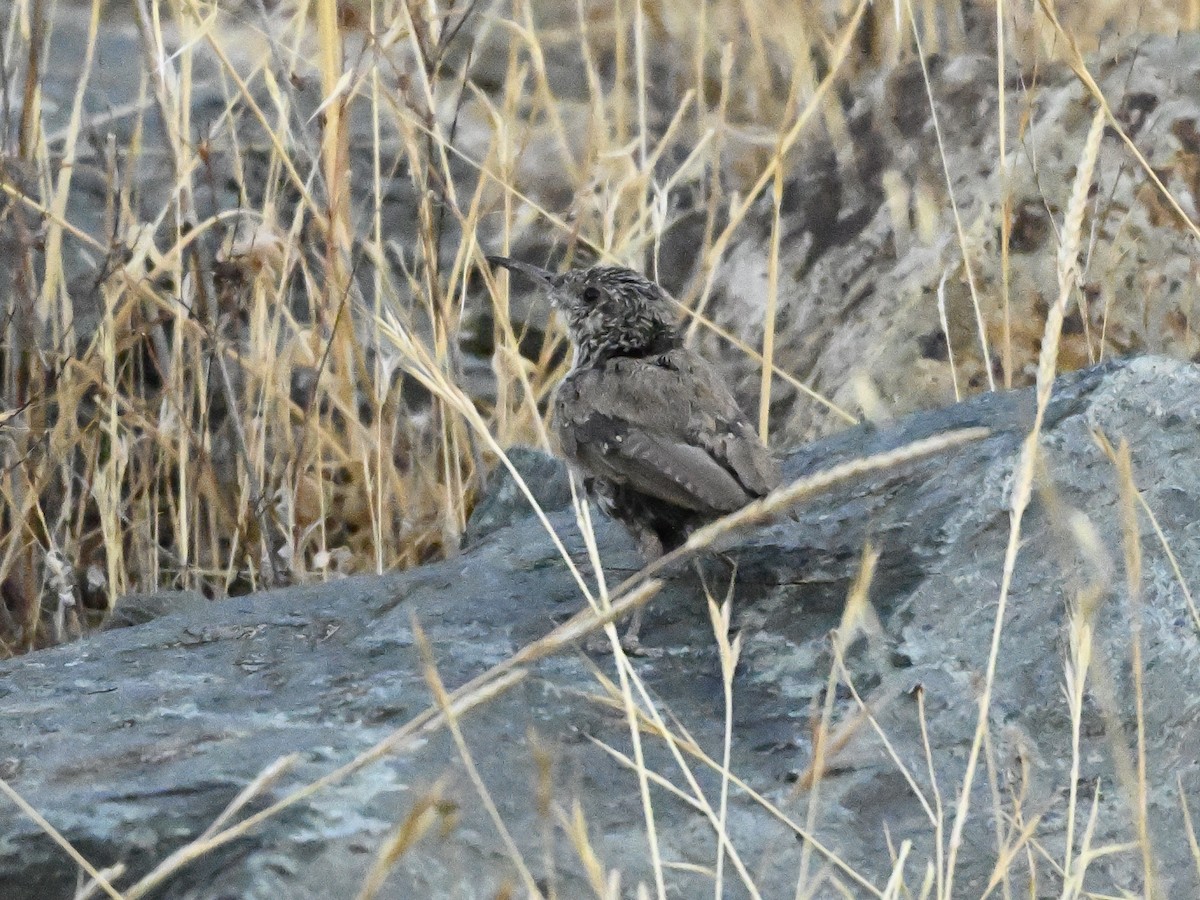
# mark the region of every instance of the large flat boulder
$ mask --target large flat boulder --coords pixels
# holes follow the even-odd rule
[[[869,896],[883,888],[903,847],[905,883],[916,892],[946,851],[977,719],[1008,541],[1010,475],[1034,408],[1031,393],[990,394],[883,428],[858,428],[794,452],[785,467],[791,478],[953,428],[987,424],[992,436],[935,458],[856,481],[747,536],[727,554],[738,561],[733,622],[744,643],[733,685],[733,773],[815,837],[809,841],[737,786],[730,788],[727,833],[762,897],[792,896],[802,867],[816,896]],[[412,623],[427,631],[442,680],[454,689],[548,632],[583,606],[580,593],[541,525],[527,515],[487,532],[457,558],[396,575],[354,578],[203,605],[0,664],[0,764],[4,778],[96,866],[124,863],[120,889],[201,833],[261,770],[288,753],[299,760],[233,821],[348,762],[433,703]],[[958,854],[954,896],[981,896],[1002,856],[1015,895],[1029,895],[1033,867],[1038,890],[1059,895],[1070,799],[1072,726],[1063,686],[1072,633],[1068,605],[1085,591],[1095,596],[1095,651],[1082,717],[1073,858],[1088,829],[1091,849],[1128,845],[1090,858],[1083,885],[1100,893],[1142,892],[1144,863],[1134,822],[1147,821],[1149,853],[1162,897],[1195,896],[1199,888],[1180,801],[1200,811],[1200,639],[1183,588],[1200,586],[1200,366],[1144,357],[1087,370],[1058,383],[1041,438],[1045,467],[1025,523],[998,654],[988,733]],[[315,898],[354,896],[390,835],[430,798],[433,827],[400,857],[378,896],[463,898],[525,893],[518,871],[444,728],[307,797],[180,870],[157,890],[162,897]],[[654,882],[638,778],[600,745],[632,754],[628,722],[591,667],[615,680],[613,658],[574,650],[543,659],[523,680],[464,715],[461,728],[480,775],[536,884],[560,897],[591,896],[587,867],[566,828],[578,802],[600,872],[619,871],[623,896]],[[632,661],[659,709],[715,761],[722,757],[725,711],[720,662],[698,575],[687,569],[671,577],[650,608],[642,640],[662,654]],[[80,869],[38,826],[6,800],[0,802],[0,895],[10,900],[73,897]],[[706,814],[659,785],[649,788],[669,896],[710,896],[718,843]],[[854,691],[841,682],[830,700],[835,733],[814,808],[805,778],[832,665],[830,643],[868,542],[881,554],[869,593],[881,630],[849,647],[845,661]],[[1093,436],[1094,429],[1131,446],[1135,482],[1181,569],[1181,583],[1145,511],[1139,513],[1141,568],[1135,601],[1127,587],[1118,473]],[[619,529],[596,516],[598,547],[611,585],[638,567],[631,543]],[[647,766],[685,792],[692,790],[662,739],[647,731],[640,739]],[[1133,634],[1139,620],[1146,787],[1138,799]],[[587,553],[569,508],[550,515],[586,575]],[[720,777],[684,754],[707,803],[718,809]],[[707,582],[723,590],[730,567],[717,558],[702,561]],[[749,894],[732,861],[725,863],[726,896]],[[862,718],[854,692],[870,704],[880,733]]]

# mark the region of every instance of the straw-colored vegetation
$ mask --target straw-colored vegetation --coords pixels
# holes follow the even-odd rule
[[[778,295],[783,186],[802,147],[819,133],[848,165],[854,156],[841,96],[905,63],[966,48],[965,16],[993,15],[1003,43],[995,78],[1004,87],[1007,67],[1066,63],[1098,95],[1081,53],[1134,29],[1168,31],[1200,27],[1200,3],[1158,2],[1067,4],[930,0],[494,2],[292,2],[266,13],[258,4],[135,1],[101,17],[100,4],[50,8],[40,0],[7,5],[3,43],[6,142],[0,169],[0,246],[7,261],[0,356],[0,653],[14,654],[68,639],[99,622],[128,592],[189,587],[214,598],[289,583],[410,566],[454,552],[486,474],[516,442],[547,446],[547,399],[565,367],[563,332],[543,311],[525,309],[482,257],[516,247],[574,264],[598,258],[655,269],[677,192],[689,190],[708,217],[688,288],[677,297],[698,333],[714,333],[712,279],[755,208],[771,209],[767,311],[752,343],[720,331],[722,352],[759,372],[757,421],[769,434],[772,391],[787,388],[830,416],[825,431],[873,410],[870,396],[849,411],[799,380],[774,342],[775,311],[806,298]],[[608,748],[637,774],[660,897],[670,874],[656,852],[651,782],[686,796],[721,837],[712,877],[758,891],[724,830],[728,792],[744,791],[806,841],[798,897],[835,889],[847,896],[950,898],[969,806],[970,786],[988,744],[988,709],[1007,596],[1037,463],[1037,434],[1056,370],[1063,320],[1076,294],[1094,169],[1104,126],[1123,130],[1101,95],[1064,215],[1058,216],[1058,282],[1032,351],[1015,336],[1005,293],[982,290],[962,254],[985,390],[1035,365],[1039,416],[1017,467],[1007,564],[966,784],[926,793],[896,759],[928,812],[938,851],[922,884],[903,883],[908,847],[897,848],[893,879],[876,886],[814,837],[817,802],[801,824],[740,781],[725,761],[710,759],[661,712],[617,648],[619,683],[603,682],[604,696],[627,715],[634,756]],[[211,830],[122,892],[77,858],[109,896],[140,897],[179,866],[436,727],[448,726],[474,776],[457,717],[520,680],[525,665],[603,626],[656,591],[651,571],[609,591],[577,572],[581,594],[596,605],[505,665],[448,694],[430,663],[427,676],[438,705],[356,760],[251,817],[226,822],[286,769],[266,772]],[[1066,858],[1053,859],[1037,844],[1036,821],[1004,829],[994,881],[1019,896],[1006,871],[1016,857],[1064,876],[1067,897],[1080,896],[1088,861],[1120,848],[1092,847],[1071,786]],[[100,113],[92,102],[100,28],[134,29],[141,91],[128,107]],[[46,47],[63,15],[90,21],[66,106],[46,107]],[[1090,641],[1096,584],[1073,602],[1066,698],[1078,736],[1084,684],[1095,670]],[[639,747],[651,739],[723,776],[717,801],[646,769]],[[695,535],[679,557],[841,477],[898,463],[901,453],[784,489],[781,496]],[[858,718],[835,724],[827,705],[814,734],[814,764],[799,785],[817,797],[826,759],[856,729],[873,727],[872,702],[857,695]],[[443,815],[431,794],[383,847],[361,896],[373,896],[391,868]],[[1148,896],[1155,876],[1145,819],[1145,758],[1136,754],[1119,772],[1137,818]],[[591,850],[584,809],[557,811],[599,896],[614,884]],[[833,650],[869,626],[869,551]],[[84,228],[69,214],[81,181],[100,186],[101,228]],[[739,643],[727,637],[728,606],[711,600],[728,698]],[[527,891],[540,890],[477,775],[473,777]],[[1126,450],[1110,448],[1133,525],[1138,514]],[[948,174],[949,224],[964,247],[968,240]],[[1000,232],[1006,286],[1011,219],[990,224]],[[71,276],[65,258],[92,260],[92,278]],[[202,90],[221,110],[200,120],[194,103]],[[575,81],[561,81],[562,59],[574,59]],[[1162,184],[1162,206],[1188,217]],[[120,119],[128,144],[105,138]],[[1001,149],[1016,140],[998,120]],[[850,682],[839,661],[828,678]]]

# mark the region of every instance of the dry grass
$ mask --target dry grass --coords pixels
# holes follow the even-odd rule
[[[213,597],[352,572],[400,569],[454,550],[487,469],[515,442],[546,446],[546,401],[562,372],[563,338],[555,323],[513,318],[507,289],[481,268],[481,247],[560,245],[567,261],[590,257],[656,265],[674,194],[699,190],[708,222],[691,289],[680,299],[703,330],[715,271],[762,193],[774,195],[767,312],[758,350],[728,334],[726,347],[759,367],[758,426],[768,434],[774,385],[805,395],[842,421],[855,420],[791,374],[774,341],[784,177],[804,134],[846,135],[833,86],[869,79],[923,50],[953,51],[965,41],[953,5],[812,7],[769,30],[765,8],[716,5],[696,22],[673,4],[539,8],[507,17],[478,3],[413,21],[404,6],[342,9],[320,2],[262,18],[251,8],[134,6],[144,81],[136,103],[111,115],[128,122],[128,145],[103,137],[111,119],[91,113],[100,6],[93,4],[66,125],[49,133],[37,88],[54,22],[32,1],[11,8],[5,73],[29,103],[7,113],[17,141],[5,150],[3,228],[16,260],[4,306],[0,569],[0,653],[60,642],[99,622],[127,592],[190,587]],[[647,121],[646,41],[677,47],[679,94],[653,127]],[[583,37],[586,89],[557,98],[545,68]],[[88,232],[70,221],[71,197],[100,191],[104,229]],[[471,39],[505,77],[494,89],[462,77]],[[1024,40],[1052,22],[1028,9],[1010,10],[1007,30]],[[979,346],[989,360],[989,339],[968,263]],[[776,72],[732,40],[743,25]],[[397,180],[411,186],[411,208],[399,210],[387,191]],[[465,376],[477,344],[490,364],[489,378]],[[200,93],[225,108],[201,123],[192,107]],[[98,276],[72,276],[64,259],[93,258]],[[411,218],[411,240],[388,232],[398,215]],[[463,403],[472,404],[487,433],[464,421]],[[818,78],[810,56],[819,47],[827,73]],[[196,82],[201,64],[217,70]]]
[[[64,126],[52,132],[42,91],[46,41],[56,39],[44,0],[12,4],[3,40],[5,135],[0,172],[0,245],[11,261],[0,348],[0,653],[13,654],[73,638],[102,620],[127,592],[190,587],[215,598],[281,584],[410,566],[455,550],[487,470],[516,442],[547,446],[547,400],[565,368],[561,329],[521,310],[483,263],[483,254],[516,246],[577,262],[598,258],[657,269],[675,195],[691,190],[707,221],[682,304],[695,332],[710,332],[758,369],[758,427],[769,434],[772,390],[787,387],[845,423],[855,417],[796,377],[775,339],[776,311],[799,300],[779,294],[784,183],[808,135],[822,133],[846,162],[854,152],[838,95],[915,59],[928,79],[927,56],[964,48],[963,9],[953,0],[806,3],[680,2],[347,4],[310,0],[262,16],[256,6],[134,3],[142,82],[135,102],[110,114],[132,123],[126,145],[106,137],[104,116],[85,110],[95,72],[101,6],[94,2]],[[805,842],[795,896],[951,897],[979,763],[988,767],[998,839],[991,889],[1012,896],[1030,889],[1008,881],[1016,859],[1063,879],[1063,897],[1081,897],[1088,864],[1105,853],[1139,853],[1148,896],[1155,896],[1155,859],[1147,819],[1138,627],[1130,635],[1139,706],[1132,757],[1092,648],[1092,618],[1106,567],[1083,518],[1073,528],[1098,574],[1072,602],[1065,672],[1076,773],[1084,690],[1106,697],[1121,785],[1137,829],[1133,846],[1093,846],[1094,819],[1078,822],[1076,778],[1069,788],[1065,855],[1055,856],[1037,841],[1041,813],[996,786],[989,712],[1007,600],[1038,462],[1037,442],[1069,303],[1080,291],[1088,202],[1103,126],[1116,128],[1169,209],[1197,228],[1125,133],[1082,58],[1105,35],[1200,26],[1197,3],[1094,4],[1089,15],[1004,0],[995,4],[1001,42],[1024,64],[1062,58],[1094,95],[1097,112],[1060,230],[1057,296],[1038,341],[1038,418],[1017,466],[1007,560],[966,777],[945,802],[927,739],[928,788],[891,753],[929,818],[935,854],[914,864],[911,843],[894,849],[887,881],[877,885],[819,840],[821,777],[843,743],[868,726],[890,747],[874,713],[892,698],[860,695],[840,657],[851,635],[871,631],[869,551],[837,634],[825,705],[815,713],[814,763],[797,785],[809,801],[803,824],[731,772],[733,674],[740,641],[728,638],[729,606],[709,599],[726,700],[724,756],[712,760],[654,699],[620,649],[612,620],[653,597],[661,569],[836,483],[982,436],[978,431],[950,436],[810,478],[695,534],[682,550],[617,587],[590,583],[558,545],[590,607],[553,633],[457,691],[446,692],[428,653],[425,673],[438,702],[373,749],[253,815],[232,821],[246,803],[283,775],[286,761],[262,773],[210,830],[125,890],[67,848],[92,880],[80,893],[140,898],[180,868],[318,791],[445,725],[529,895],[542,891],[475,770],[459,717],[520,682],[529,664],[603,628],[614,645],[618,683],[599,677],[600,701],[623,711],[633,754],[605,748],[636,775],[658,897],[665,896],[673,864],[659,854],[652,784],[688,802],[718,835],[710,874],[718,898],[732,880],[757,897],[754,877],[726,828],[730,791],[740,792]],[[768,302],[757,347],[719,329],[709,315],[715,274],[764,195],[770,193]],[[1015,340],[1009,300],[1010,198],[999,198],[1003,283],[996,297],[978,286],[945,152],[940,159],[970,291],[974,336],[991,386],[996,353],[1006,386],[1030,355]],[[373,897],[402,856],[446,815],[435,788],[382,846],[360,896]],[[598,896],[618,896],[621,879],[590,843],[585,811],[547,800]],[[1110,448],[1124,504],[1129,596],[1136,598],[1138,501],[1127,448]],[[89,231],[69,215],[83,173],[100,187],[103,227]],[[683,780],[647,767],[643,742],[665,744]],[[565,53],[578,57],[581,85],[566,89],[551,74]],[[849,686],[857,712],[835,723],[830,699],[839,683]],[[195,97],[215,84],[220,114],[198,122]],[[90,253],[99,275],[80,281],[63,260]],[[720,796],[707,798],[691,766],[720,773]],[[944,295],[931,323],[951,343]],[[996,70],[1002,99],[1006,85],[1003,48]],[[150,173],[163,189],[156,193],[138,183]],[[29,816],[37,812],[0,782]],[[576,513],[590,536],[587,505]]]

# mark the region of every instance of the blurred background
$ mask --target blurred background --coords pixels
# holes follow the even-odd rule
[[[1058,231],[1093,115],[1108,112],[1084,229],[1085,249],[1058,361],[1062,371],[1141,351],[1196,358],[1197,198],[1200,193],[1200,0],[1053,3],[1048,0],[524,0],[94,3],[5,0],[0,18],[0,655],[64,641],[104,622],[129,594],[181,588],[212,599],[278,585],[404,567],[452,554],[499,455],[517,444],[546,448],[549,398],[568,365],[563,329],[539,298],[487,270],[483,255],[500,252],[552,267],[618,262],[651,274],[677,299],[691,339],[726,371],[744,407],[777,451],[851,425],[1031,382],[1045,315],[1058,290]]]

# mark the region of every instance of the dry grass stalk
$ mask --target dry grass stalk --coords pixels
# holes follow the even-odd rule
[[[1097,110],[1081,156],[1063,225],[1059,259],[1059,294],[1048,315],[1044,330],[1037,377],[1037,403],[1033,425],[1023,444],[1014,472],[1011,493],[1010,529],[1000,591],[976,729],[957,806],[947,854],[943,898],[952,896],[955,868],[970,807],[970,796],[981,749],[989,728],[990,706],[1009,592],[1015,571],[1020,541],[1022,520],[1031,496],[1040,435],[1057,368],[1057,353],[1066,306],[1076,287],[1076,261],[1086,204],[1105,122],[1104,110]]]
[[[812,844],[815,851],[863,890],[876,897],[882,893],[864,876],[852,867],[814,834],[806,830],[804,826],[790,818],[782,809],[731,770],[729,777],[730,783],[771,816],[790,830],[798,838]],[[720,774],[724,770],[720,762],[711,758],[688,735],[673,735],[664,727],[660,727],[649,714],[644,714],[639,726],[649,733],[657,735],[667,740],[669,746],[676,747],[699,761],[712,771]],[[652,773],[651,779],[662,779],[661,786],[676,793],[681,798],[700,807],[699,794],[688,795],[657,773]],[[598,743],[602,748],[631,768],[634,764],[627,756],[604,744]],[[607,703],[616,706],[614,690]]]
[[[912,0],[904,0],[910,23],[926,90],[949,200],[955,224],[956,233],[971,296],[979,342],[989,389],[994,391],[996,386],[991,361],[991,353],[988,343],[974,270],[971,260],[971,251],[968,245],[947,160],[944,142],[926,59],[912,6]],[[931,25],[937,18],[930,16],[925,20]],[[949,348],[949,338],[947,334],[947,345]],[[958,395],[956,385],[956,400]]]
[[[634,684],[645,694],[641,681],[629,662],[614,624],[610,621],[603,626],[616,663],[619,681],[619,694],[629,729],[642,809],[656,890],[659,900],[665,900],[666,885],[663,861],[657,833],[656,819],[649,787],[649,771],[645,763],[641,734],[638,724],[639,710],[632,693]],[[610,601],[602,563],[591,522],[589,505],[582,500],[572,477],[572,494],[577,520],[585,539],[588,555],[597,580],[598,599],[592,603],[590,613],[598,618],[612,612],[613,607]],[[654,704],[645,696],[648,709],[654,709]]]
[[[121,900],[126,897],[113,886],[105,875],[98,870],[48,821],[30,804],[4,779],[0,777],[0,792],[4,793],[20,810],[40,827],[44,833],[51,837],[83,871],[88,874],[94,883],[110,897],[114,900]]]
[[[1184,824],[1186,829],[1188,842],[1197,874],[1200,877],[1200,841],[1197,840],[1196,833],[1182,782],[1182,777],[1178,772],[1176,778],[1181,810],[1184,818]]]
[[[729,635],[732,624],[732,603],[736,573],[731,577],[726,597],[720,607],[706,590],[709,614],[719,655],[724,701],[724,719],[721,780],[719,808],[716,826],[718,841],[714,883],[714,896],[719,900],[724,896],[724,863],[729,840],[727,832],[728,797],[734,726],[733,719],[733,680],[741,650],[741,634],[736,635],[731,641]]]
[[[424,631],[414,615],[411,622],[415,641],[421,655],[424,675],[454,741],[467,774],[508,853],[509,859],[518,873],[529,897],[542,898],[542,893],[511,833],[505,824],[495,803],[479,772],[458,722],[451,699],[438,672],[431,645]]]
[[[1123,125],[1113,112],[1106,97],[1087,66],[1074,36],[1065,30],[1049,0],[1038,0],[1039,6],[1049,20],[1055,32],[1068,48],[1068,60],[1076,75],[1087,88],[1102,110],[1106,118],[1106,124],[1119,135],[1145,174],[1153,183],[1160,194],[1179,218],[1180,223],[1200,239],[1200,226],[1189,217],[1175,196],[1171,193],[1132,139]]]
[[[819,809],[821,781],[825,773],[827,762],[850,740],[863,720],[857,717],[832,736],[829,730],[840,672],[838,665],[832,665],[825,686],[821,713],[815,724],[812,746],[812,760],[808,769],[796,782],[795,791],[807,790],[808,796],[806,831],[815,832]],[[839,627],[832,632],[830,637],[835,659],[840,659],[857,634],[869,607],[868,593],[879,554],[868,544],[863,550],[861,567],[849,592]],[[817,887],[809,881],[808,873],[812,858],[812,846],[806,843],[802,849],[795,895],[797,899],[812,896]]]
[[[1132,458],[1128,443],[1122,440],[1116,454],[1125,559],[1126,582],[1130,612],[1131,655],[1136,723],[1136,799],[1134,821],[1143,864],[1144,892],[1151,897],[1161,896],[1158,875],[1158,863],[1152,844],[1148,820],[1148,790],[1145,722],[1144,662],[1142,640],[1143,616],[1141,591],[1142,573],[1141,536],[1135,499],[1138,495],[1133,475]]]
[[[364,879],[356,900],[373,900],[383,888],[388,876],[405,855],[427,834],[440,823],[444,832],[453,818],[452,805],[443,800],[442,793],[443,787],[439,782],[420,797],[412,806],[408,814],[396,827],[380,847],[374,863]]]

